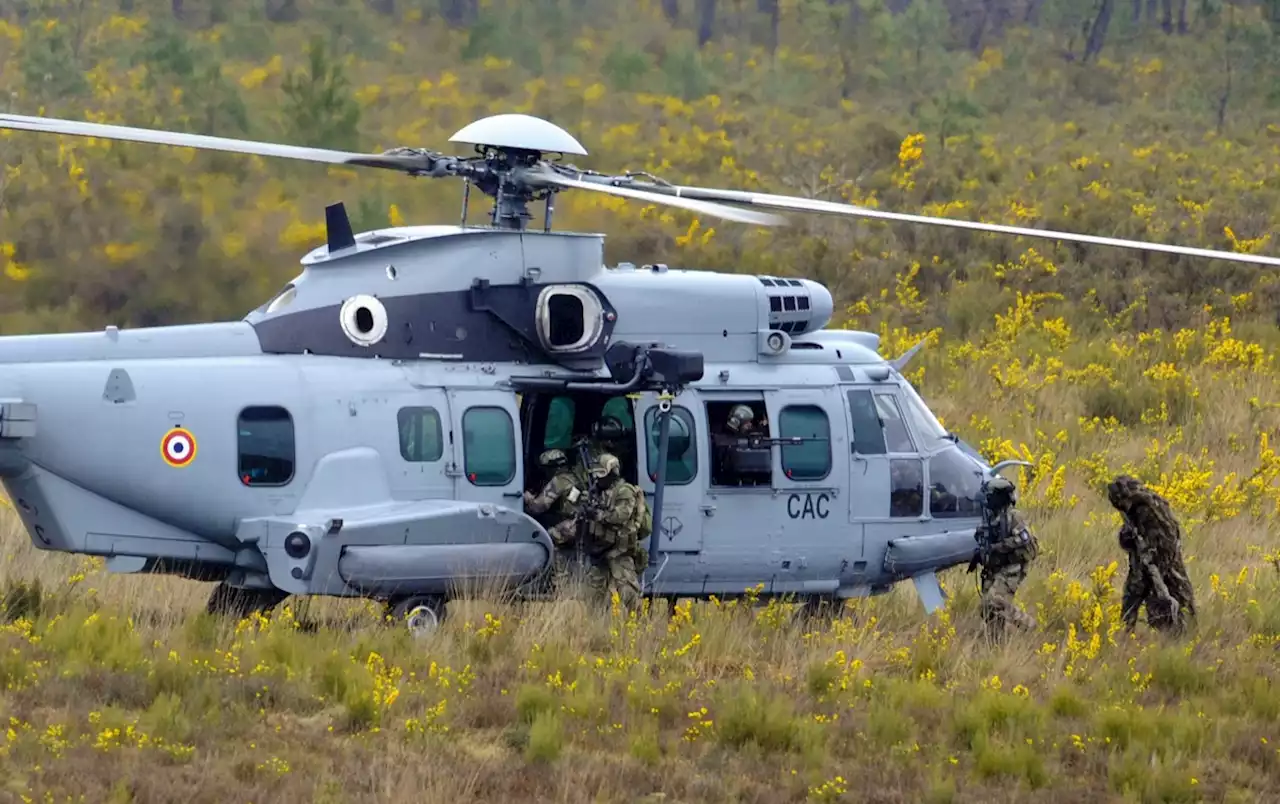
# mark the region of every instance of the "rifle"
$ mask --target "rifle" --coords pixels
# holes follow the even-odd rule
[[[1170,615],[1176,614],[1180,609],[1177,602],[1169,591],[1162,574],[1155,562],[1147,556],[1145,535],[1131,523],[1127,514],[1122,512],[1124,523],[1121,529],[1128,529],[1134,542],[1133,555],[1140,564],[1150,580],[1155,593],[1164,605],[1168,606]]]
[[[980,488],[981,499],[980,512],[983,524],[978,530],[975,536],[978,546],[966,572],[973,573],[979,565],[985,565],[989,559],[992,540],[995,530],[995,523],[993,519],[993,514],[987,501],[988,497],[988,481],[983,481]]]
[[[589,525],[588,512],[599,505],[597,487],[590,474],[591,466],[590,454],[588,448],[589,439],[585,436],[580,436],[573,441],[573,448],[577,450],[579,462],[582,467],[586,484],[585,497],[578,510],[576,527],[575,548],[575,563],[580,567],[584,564],[585,552],[585,544]]]

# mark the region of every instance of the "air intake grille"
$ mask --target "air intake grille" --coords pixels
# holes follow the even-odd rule
[[[763,276],[757,276],[758,281],[768,289],[769,309],[769,328],[794,335],[806,332],[812,323],[810,315],[811,303],[808,291],[801,280]]]

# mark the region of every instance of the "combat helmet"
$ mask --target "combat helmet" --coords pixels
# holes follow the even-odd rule
[[[549,449],[544,451],[539,455],[538,460],[539,465],[543,467],[558,467],[567,465],[568,461],[564,452],[559,449]]]
[[[620,463],[617,457],[609,453],[601,453],[592,467],[590,473],[593,478],[602,478],[612,475],[620,475]]]
[[[987,504],[992,508],[998,510],[1006,506],[1016,504],[1017,498],[1017,492],[1015,484],[1003,476],[997,476],[986,484],[986,496]]]
[[[738,432],[744,424],[754,421],[754,414],[752,410],[749,406],[742,404],[737,404],[731,410],[726,422],[727,427],[733,432]]]
[[[620,419],[611,415],[605,415],[591,425],[592,436],[602,443],[617,443],[622,441],[626,432],[625,426]]]

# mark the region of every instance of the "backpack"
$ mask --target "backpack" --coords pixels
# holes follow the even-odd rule
[[[636,487],[637,501],[635,512],[633,516],[633,523],[636,528],[637,538],[642,544],[646,544],[652,532],[652,514],[646,496],[642,490]]]

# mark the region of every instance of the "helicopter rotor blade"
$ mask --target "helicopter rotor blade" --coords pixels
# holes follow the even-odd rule
[[[285,158],[312,162],[393,169],[411,173],[430,171],[434,162],[425,152],[390,152],[386,154],[368,154],[184,133],[23,115],[0,114],[0,128],[89,137],[105,139]]]
[[[1176,254],[1280,267],[1280,258],[1175,245],[1048,230],[884,211],[808,198],[686,186],[654,184],[625,180],[628,186],[659,194],[668,194],[681,198],[738,203],[759,207],[821,213],[932,225],[1022,236]]]
[[[550,170],[544,169],[539,171],[530,171],[530,175],[540,181],[566,188],[580,189],[678,207],[703,214],[737,222],[769,226],[776,226],[787,222],[781,216],[734,207],[691,198],[679,198],[645,189],[619,187],[615,185],[569,178]]]

